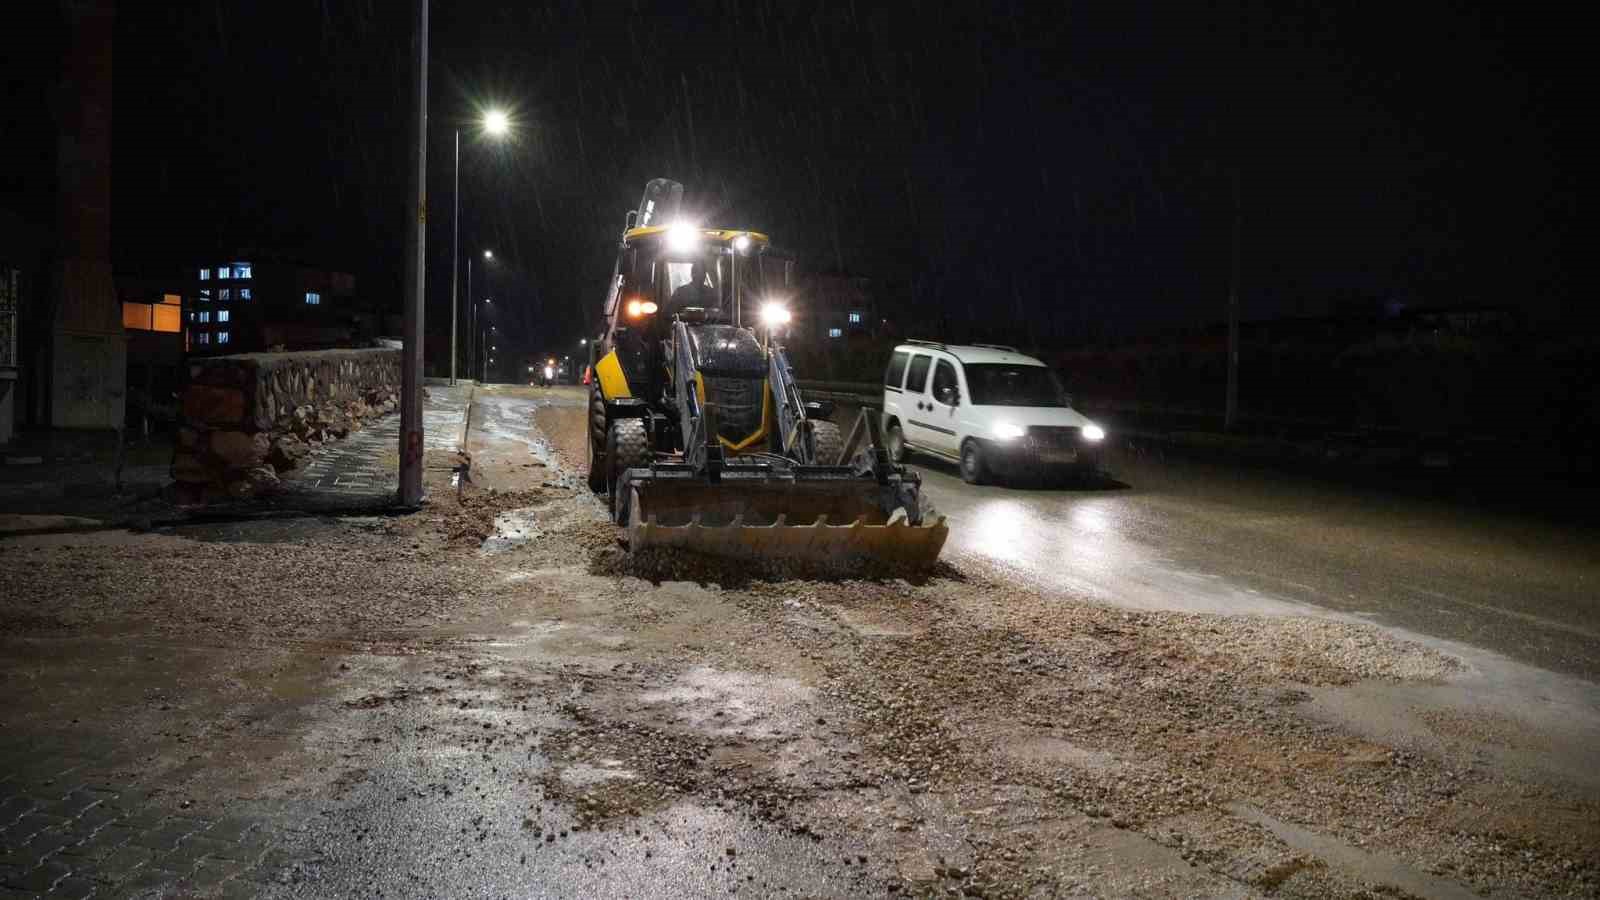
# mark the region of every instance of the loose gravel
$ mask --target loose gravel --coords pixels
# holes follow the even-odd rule
[[[1004,896],[1268,894],[1289,897],[1403,896],[1395,870],[1493,896],[1594,896],[1600,892],[1600,800],[1485,766],[1459,767],[1409,748],[1375,743],[1302,713],[1313,696],[1363,682],[1440,683],[1462,675],[1460,660],[1371,627],[1313,619],[1126,611],[1069,595],[1037,593],[959,560],[910,581],[891,577],[806,580],[788,572],[678,555],[626,556],[597,505],[580,490],[543,488],[522,492],[469,491],[460,505],[447,492],[418,517],[340,523],[302,541],[219,543],[166,535],[34,538],[0,542],[0,630],[61,632],[129,622],[162,633],[226,632],[244,640],[314,637],[396,641],[457,654],[438,682],[351,700],[352,713],[405,698],[442,706],[491,703],[514,672],[516,689],[502,698],[502,715],[530,717],[512,737],[536,743],[541,762],[527,774],[540,802],[562,805],[583,829],[614,830],[689,798],[821,841],[883,892]],[[560,632],[537,654],[509,660],[471,643],[440,645],[435,623],[506,629],[511,618]],[[493,554],[479,549],[498,516],[511,511],[539,523],[530,539]],[[1307,848],[1272,823],[1286,823],[1326,843]],[[550,839],[533,816],[523,823],[531,842]]]

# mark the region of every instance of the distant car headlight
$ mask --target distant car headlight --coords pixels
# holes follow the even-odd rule
[[[1024,435],[1026,430],[1022,427],[1012,423],[1003,422],[993,425],[993,432],[996,437],[1002,440],[1009,440],[1019,438]]]
[[[1105,437],[1105,430],[1096,424],[1089,424],[1082,427],[1081,434],[1086,441],[1093,442],[1097,442],[1101,440]]]

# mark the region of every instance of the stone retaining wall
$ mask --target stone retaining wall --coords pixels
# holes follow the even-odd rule
[[[310,449],[327,440],[341,438],[367,421],[395,410],[401,378],[401,352],[393,349],[354,349],[301,352],[247,354],[192,360],[182,402],[183,426],[179,429],[172,470],[179,502],[192,504],[221,497],[243,499],[278,489],[278,473],[294,468]]]

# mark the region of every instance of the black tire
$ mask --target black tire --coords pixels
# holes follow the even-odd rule
[[[989,479],[989,474],[983,456],[983,450],[981,445],[978,441],[969,439],[962,447],[960,470],[962,479],[968,484],[981,485],[987,483]]]
[[[813,445],[814,449],[813,463],[825,465],[840,465],[839,458],[844,446],[843,437],[839,427],[834,423],[826,421],[812,420]]]
[[[589,468],[587,480],[590,490],[598,494],[607,491],[606,458],[605,449],[608,427],[604,400],[597,386],[591,388],[588,413]]]
[[[613,420],[607,432],[606,457],[606,488],[611,497],[615,518],[620,523],[625,510],[625,501],[619,497],[618,483],[623,472],[630,468],[649,466],[652,457],[649,438],[643,420],[635,418]]]
[[[903,431],[897,421],[887,426],[884,433],[885,447],[892,462],[896,464],[903,464],[906,460],[908,453],[904,439]]]

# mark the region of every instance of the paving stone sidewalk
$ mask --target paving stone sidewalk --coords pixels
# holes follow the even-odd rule
[[[305,828],[306,815],[253,809],[248,817],[212,817],[169,812],[148,800],[154,786],[131,785],[114,780],[115,756],[92,760],[70,758],[19,741],[0,748],[0,898],[42,897],[63,898],[167,896],[257,897],[271,885],[293,883],[299,868],[316,863],[316,854],[288,850],[285,839]]]
[[[284,484],[293,496],[319,495],[324,497],[377,500],[392,497],[398,487],[398,447],[400,415],[393,413],[338,441],[328,443],[312,452],[299,468],[285,476]],[[429,383],[424,403],[424,440],[426,450],[457,450],[472,394],[472,386],[461,382],[455,386]]]

